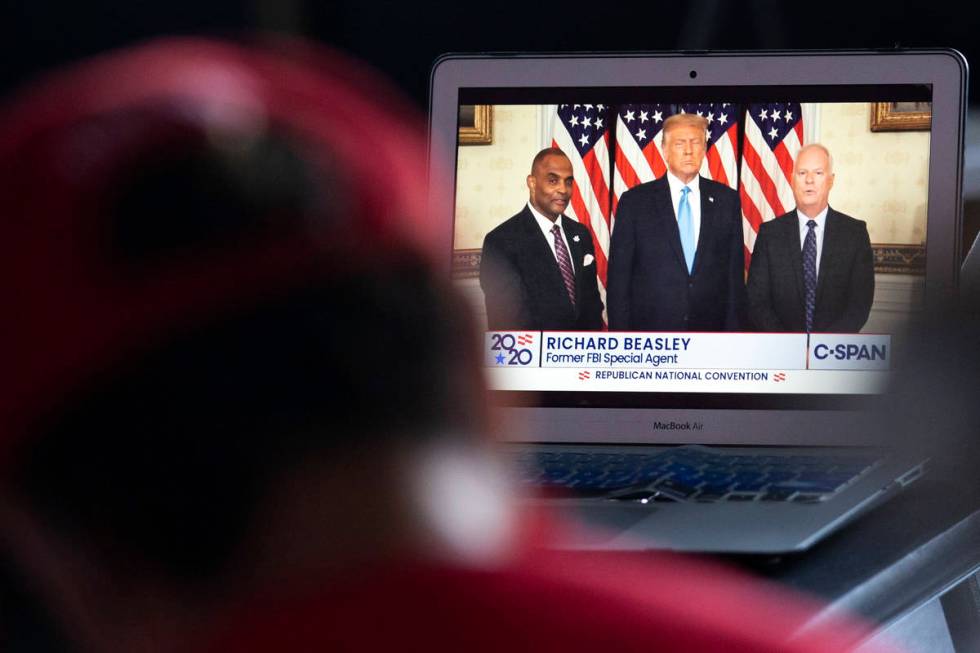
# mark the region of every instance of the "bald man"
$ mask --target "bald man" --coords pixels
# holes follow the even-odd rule
[[[594,246],[590,232],[585,226],[563,214],[571,199],[573,178],[571,162],[559,148],[546,148],[535,156],[527,182],[529,201],[523,210],[488,233],[483,242],[480,277],[490,330],[524,329],[537,330],[600,330],[603,325],[602,315],[603,307],[598,290]]]
[[[833,159],[824,145],[813,143],[802,148],[795,161],[792,185],[796,209],[761,226],[752,256],[748,280],[749,319],[756,330],[770,332],[814,332],[857,333],[866,324],[872,304],[875,286],[872,251],[866,223],[838,212],[829,206],[829,194],[834,182]]]

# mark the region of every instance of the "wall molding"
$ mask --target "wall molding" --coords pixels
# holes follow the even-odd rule
[[[453,252],[451,274],[453,279],[465,279],[478,277],[482,255],[482,250],[478,248],[473,249],[455,249]]]
[[[890,244],[872,244],[875,273],[925,275],[926,247],[919,245]],[[452,266],[452,279],[459,279],[478,278],[482,253],[480,248],[473,249],[457,249],[453,251]]]
[[[925,275],[926,254],[925,246],[919,245],[891,244],[872,244],[875,273],[885,273],[919,275]]]

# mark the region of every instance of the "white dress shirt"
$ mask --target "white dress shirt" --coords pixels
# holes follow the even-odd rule
[[[694,241],[696,246],[699,241],[701,218],[701,206],[699,184],[700,175],[696,175],[686,186],[692,190],[688,195],[688,201],[690,206],[694,230]],[[667,178],[676,219],[678,215],[679,205],[682,193],[682,189],[685,185],[681,180],[668,170],[667,174]]]
[[[808,230],[807,222],[812,219],[817,223],[814,229],[816,240],[816,272],[819,279],[819,273],[822,250],[822,246],[825,230],[826,219],[829,207],[825,207],[817,216],[810,218],[797,209],[796,212],[799,223],[801,252]]]
[[[557,254],[554,242],[554,237],[551,231],[554,225],[559,226],[562,239],[565,244],[566,250],[569,254],[569,259],[572,264],[572,271],[576,269],[566,235],[561,223],[563,216],[559,215],[555,221],[553,222],[534,208],[532,204],[528,202],[528,207],[542,231],[557,262]]]

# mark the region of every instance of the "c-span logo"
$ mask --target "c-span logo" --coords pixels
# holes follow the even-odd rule
[[[862,334],[843,335],[831,334],[813,334],[810,339],[808,368],[814,370],[888,370],[890,366],[890,335]]]
[[[588,371],[579,371],[578,376],[579,380],[586,380],[590,379],[590,372]]]

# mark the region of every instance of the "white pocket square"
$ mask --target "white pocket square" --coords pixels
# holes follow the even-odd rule
[[[594,257],[590,254],[586,254],[584,257],[583,262],[583,267],[591,265],[594,261]]]

